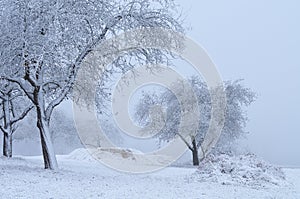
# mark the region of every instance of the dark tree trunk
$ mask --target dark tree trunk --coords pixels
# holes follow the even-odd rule
[[[9,158],[13,157],[12,156],[12,135],[5,133],[4,132],[3,143],[3,156],[5,156]]]
[[[49,131],[49,127],[48,123],[43,117],[40,110],[37,110],[37,126],[40,132],[41,143],[42,147],[43,156],[45,169],[50,169],[54,170],[58,169],[57,161],[55,155],[53,146],[50,133]]]
[[[192,145],[193,151],[192,149],[193,160],[193,164],[194,166],[198,166],[199,164],[198,150],[195,138],[194,137],[192,141]]]
[[[36,88],[35,92],[34,94],[37,117],[37,125],[38,129],[39,129],[41,142],[43,155],[45,169],[49,169],[54,170],[58,169],[58,166],[51,137],[49,129],[49,122],[50,118],[46,117],[45,110],[45,106],[43,97],[44,97],[40,89],[41,88]]]
[[[2,129],[4,134],[3,141],[3,155],[9,158],[13,157],[12,156],[12,130],[10,120],[9,102],[8,95],[7,98],[3,101],[3,105],[4,123],[4,128]]]

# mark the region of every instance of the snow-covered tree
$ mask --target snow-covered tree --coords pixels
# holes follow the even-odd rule
[[[58,169],[49,128],[51,115],[53,111],[62,101],[68,97],[73,87],[77,72],[84,59],[93,49],[110,36],[133,28],[146,27],[163,27],[173,29],[180,28],[180,25],[173,15],[171,11],[174,5],[172,0],[132,0],[116,1],[58,0],[23,0],[10,2],[6,0],[1,3],[4,8],[1,15],[1,24],[0,43],[1,55],[0,59],[1,67],[11,68],[11,72],[2,74],[0,78],[11,82],[16,83],[31,101],[36,110],[37,124],[40,133],[45,169]],[[115,62],[116,66],[124,67],[124,63]],[[147,49],[142,53],[147,54]]]
[[[213,91],[209,92],[207,85],[198,77],[193,77],[189,79],[189,81],[197,98],[200,114],[198,130],[195,134],[191,132],[188,140],[183,136],[179,134],[179,129],[181,113],[181,108],[180,103],[174,94],[169,90],[165,90],[162,94],[152,93],[144,93],[142,98],[135,108],[135,118],[137,122],[143,126],[145,126],[150,122],[149,113],[152,107],[158,105],[164,107],[165,111],[165,126],[157,135],[160,141],[171,141],[175,136],[179,136],[187,146],[192,153],[193,161],[193,165],[199,165],[199,157],[198,150],[201,149],[201,144],[208,129],[211,116],[211,96],[218,92]],[[255,94],[248,88],[246,88],[242,85],[240,80],[235,81],[230,81],[224,82],[224,86],[227,99],[227,103],[225,117],[225,122],[220,139],[213,151],[214,153],[226,152],[230,152],[233,143],[242,136],[245,135],[245,127],[247,120],[247,115],[243,108],[243,107],[251,104],[255,99]],[[182,81],[178,81],[174,85],[173,91],[177,89],[177,92],[184,94],[184,86],[182,86]]]
[[[7,157],[12,157],[12,148],[13,134],[17,127],[17,123],[23,119],[33,107],[30,103],[26,102],[23,94],[16,86],[11,83],[7,81],[1,81],[0,92],[0,105],[2,112],[0,112],[0,122],[1,120],[0,128],[3,133],[3,155]]]

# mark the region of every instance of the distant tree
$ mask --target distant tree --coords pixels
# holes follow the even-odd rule
[[[135,109],[135,120],[140,124],[144,126],[150,121],[149,112],[154,105],[159,105],[165,108],[165,126],[157,135],[160,141],[169,141],[178,136],[182,139],[192,153],[193,161],[193,165],[199,165],[199,157],[198,150],[201,149],[201,144],[208,129],[211,116],[211,96],[207,86],[199,77],[193,77],[189,79],[189,81],[197,98],[200,113],[199,128],[195,134],[191,133],[188,140],[178,133],[178,129],[180,124],[181,110],[180,103],[174,94],[169,90],[164,91],[162,94],[152,93],[144,93],[142,98]],[[213,151],[214,152],[228,152],[232,149],[230,146],[233,142],[245,135],[245,128],[247,120],[247,115],[243,108],[245,106],[249,106],[255,99],[255,95],[249,88],[245,88],[241,83],[241,79],[236,81],[230,81],[224,82],[224,86],[227,99],[227,103],[225,117],[225,122],[220,139]],[[184,87],[182,85],[182,81],[179,81],[173,85],[173,89],[177,89],[177,92],[185,94]],[[216,92],[211,91],[211,95]]]

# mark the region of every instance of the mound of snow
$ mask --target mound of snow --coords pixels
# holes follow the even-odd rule
[[[134,159],[134,155],[137,154],[143,154],[143,153],[137,150],[133,149],[111,148],[103,148],[91,149],[79,148],[70,153],[68,156],[69,159],[79,160],[88,161],[95,161],[95,158],[90,154],[93,153],[104,153],[108,155],[108,156],[112,155],[116,155],[126,159],[126,158],[130,158]]]
[[[114,147],[108,148],[100,147],[102,148],[84,149],[78,149],[74,151],[67,156],[67,159],[73,159],[71,160],[94,162],[99,162],[107,166],[116,170],[130,172],[138,173],[148,171],[153,171],[164,167],[168,165],[171,161],[171,157],[166,156],[158,154],[145,154],[141,152],[134,149],[122,148]]]
[[[199,181],[204,182],[202,181],[215,182],[220,183],[224,185],[236,185],[255,186],[264,187],[268,185],[283,185],[286,183],[285,179],[285,175],[281,168],[271,165],[251,154],[235,156],[231,156],[223,154],[218,156],[210,155],[205,159],[201,162],[199,167],[196,173],[195,178]]]
[[[91,156],[91,155],[87,149],[83,148],[78,148],[80,149],[76,149],[70,153],[67,157],[68,157],[68,159],[83,161],[87,161],[92,162],[96,160]]]

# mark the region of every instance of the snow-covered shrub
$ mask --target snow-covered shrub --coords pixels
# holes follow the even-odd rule
[[[257,186],[261,187],[265,187],[269,185],[281,185],[285,184],[285,175],[281,168],[272,165],[260,159],[253,154],[242,155],[236,156],[231,156],[226,154],[222,154],[217,156],[210,155],[205,159],[201,162],[196,172],[195,179],[202,182],[205,181],[221,183],[223,186],[228,184],[233,185]]]

